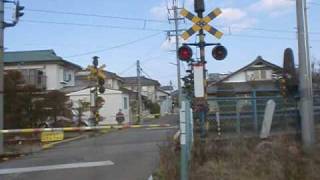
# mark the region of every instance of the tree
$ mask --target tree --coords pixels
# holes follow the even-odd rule
[[[77,105],[77,107],[75,109],[77,117],[78,125],[79,126],[80,126],[82,121],[82,117],[84,113],[85,112],[89,110],[90,106],[90,102],[89,102],[82,100],[78,100]]]
[[[31,85],[26,85],[23,79],[22,75],[19,71],[15,71],[6,71],[4,78],[4,115],[4,125],[6,129],[15,128],[20,128],[35,127],[39,121],[44,120],[43,116],[46,114],[42,112],[41,103],[37,103],[41,97],[39,97],[39,90],[35,86]]]
[[[45,110],[46,108],[49,113],[49,115],[56,123],[58,115],[59,116],[63,116],[71,118],[72,115],[71,110],[68,103],[69,103],[69,97],[66,96],[65,93],[55,90],[47,93],[44,97],[44,102]]]

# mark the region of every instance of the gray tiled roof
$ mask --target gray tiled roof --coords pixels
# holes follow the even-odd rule
[[[173,86],[161,86],[160,89],[166,91],[173,91],[174,90]]]
[[[19,51],[5,52],[4,55],[4,63],[8,64],[27,63],[25,64],[31,63],[35,63],[54,62],[61,62],[66,63],[75,67],[79,69],[81,69],[81,66],[65,60],[61,57],[56,55],[57,54],[53,51],[55,50],[34,50],[32,51]]]
[[[141,78],[141,85],[144,86],[160,86],[160,84],[157,80],[149,79],[143,76]],[[127,85],[138,85],[138,78],[136,77],[123,77],[124,81],[124,84]]]

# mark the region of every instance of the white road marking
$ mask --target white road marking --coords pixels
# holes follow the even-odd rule
[[[152,175],[147,179],[149,180],[153,180],[153,176]]]
[[[101,161],[97,162],[87,162],[79,163],[61,164],[56,165],[40,166],[31,167],[21,168],[16,168],[4,169],[0,169],[0,175],[8,174],[23,173],[33,172],[42,171],[54,170],[67,169],[78,168],[93,167],[106,166],[113,165],[115,164],[111,161]]]

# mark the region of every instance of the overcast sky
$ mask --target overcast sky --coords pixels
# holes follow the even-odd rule
[[[167,3],[171,0],[122,0],[114,1],[92,0],[88,1],[82,0],[20,0],[21,4],[26,7],[25,14],[18,25],[13,28],[7,28],[5,32],[5,51],[53,49],[61,57],[85,67],[91,63],[91,56],[101,56],[101,63],[106,64],[109,71],[115,72],[123,76],[134,76],[136,72],[134,64],[138,58],[141,62],[146,75],[158,80],[165,86],[171,80],[176,83],[176,67],[171,63],[175,63],[175,55],[172,51],[174,41],[167,38],[164,30],[173,29],[173,25],[168,23]],[[223,61],[214,61],[210,54],[212,48],[207,48],[208,72],[213,73],[225,73],[234,71],[253,61],[259,55],[270,62],[282,65],[283,51],[287,46],[297,50],[295,0],[206,0],[206,14],[218,6],[224,13],[210,24],[226,33],[220,41],[208,34],[206,38],[206,42],[220,42],[228,48],[229,56]],[[320,2],[314,0],[308,2],[311,56],[319,59],[320,27],[319,23],[320,11]],[[184,4],[188,10],[193,11],[193,0],[180,0],[180,5]],[[6,4],[6,19],[11,20],[12,7]],[[192,24],[186,20],[185,24],[181,22],[180,28],[189,28]],[[195,37],[191,37],[189,42],[195,42]],[[182,71],[187,67],[183,64]]]

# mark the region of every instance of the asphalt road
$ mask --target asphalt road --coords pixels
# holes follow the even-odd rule
[[[44,151],[19,159],[6,162],[0,164],[0,179],[3,180],[91,180],[146,180],[158,166],[159,158],[159,150],[158,146],[164,143],[168,137],[172,137],[176,130],[172,128],[164,128],[146,129],[134,129],[122,130],[99,136],[80,140],[59,145],[49,150]],[[169,123],[173,125],[177,125],[177,116],[168,116],[158,121],[154,121],[154,123]]]

